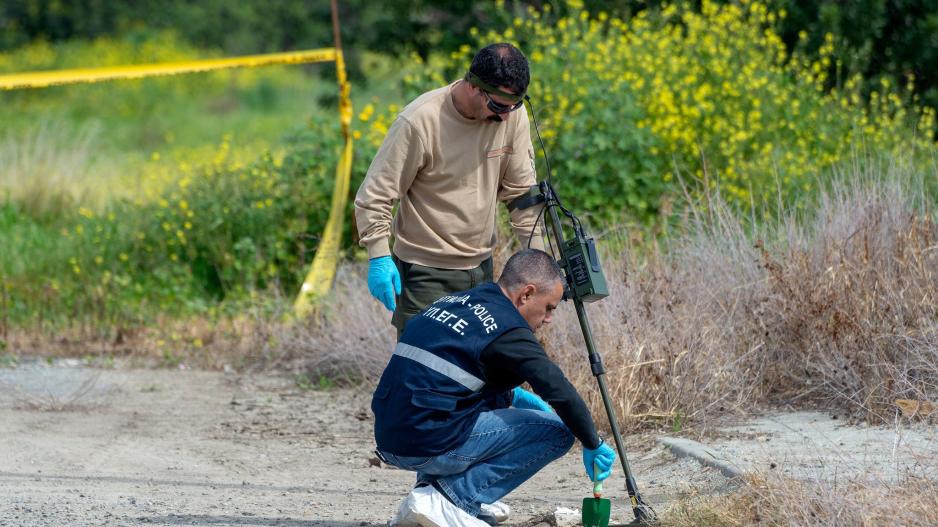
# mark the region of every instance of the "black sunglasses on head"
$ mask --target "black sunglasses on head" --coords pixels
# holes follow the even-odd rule
[[[498,89],[484,82],[476,75],[470,71],[467,74],[467,80],[474,86],[479,87],[486,96],[488,109],[494,113],[499,114],[509,113],[516,110],[522,106],[526,97],[526,94],[511,94]],[[515,102],[509,105],[502,104],[497,102],[492,99],[491,94],[495,94]]]

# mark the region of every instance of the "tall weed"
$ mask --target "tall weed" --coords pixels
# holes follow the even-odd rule
[[[96,153],[100,148],[101,126],[93,122],[82,125],[75,125],[44,119],[17,133],[7,132],[0,140],[0,196],[19,204],[23,211],[35,217],[47,217],[78,206],[101,207],[105,197],[100,190],[108,187],[114,175],[103,173],[105,164]]]
[[[647,258],[641,261],[629,252],[606,255],[606,274],[612,277],[610,297],[590,307],[596,337],[608,363],[609,375],[620,414],[638,419],[678,420],[737,410],[768,401],[792,403],[809,401],[848,409],[873,422],[892,418],[895,398],[936,400],[938,389],[938,307],[934,300],[938,294],[938,225],[923,191],[923,178],[934,176],[910,173],[907,166],[870,161],[849,166],[802,211],[793,210],[777,221],[758,225],[735,212],[718,194],[709,194],[710,203],[687,221],[685,232],[646,250]],[[601,415],[601,406],[582,358],[582,339],[574,317],[564,316],[552,326],[545,341],[590,395],[593,409]]]

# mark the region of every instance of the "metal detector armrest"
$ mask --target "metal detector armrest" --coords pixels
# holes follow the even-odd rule
[[[538,185],[535,185],[530,187],[526,193],[508,203],[507,207],[510,212],[512,212],[517,209],[526,209],[538,204],[545,202],[545,197]]]

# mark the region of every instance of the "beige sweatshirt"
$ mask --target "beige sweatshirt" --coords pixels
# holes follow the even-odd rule
[[[525,107],[511,113],[501,122],[466,118],[457,111],[450,93],[456,83],[423,94],[405,107],[392,124],[356,195],[355,211],[361,244],[372,258],[390,255],[389,238],[392,232],[395,237],[394,254],[403,261],[436,268],[467,269],[475,267],[492,254],[496,239],[495,223],[497,201],[508,202],[523,194],[535,183],[534,157]],[[532,207],[510,213],[510,223],[516,235],[526,247],[541,207]],[[543,249],[540,225],[530,246]],[[392,225],[392,209],[397,200],[400,204]]]

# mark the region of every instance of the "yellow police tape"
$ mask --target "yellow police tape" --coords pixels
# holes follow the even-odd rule
[[[350,96],[350,86],[347,80],[343,54],[334,47],[312,50],[179,62],[34,72],[0,75],[0,90],[31,89],[70,84],[91,83],[115,80],[139,79],[147,77],[203,72],[234,68],[335,61],[340,92],[339,103],[340,122],[345,143],[337,165],[335,186],[332,198],[330,214],[310,270],[294,303],[294,314],[301,317],[310,315],[315,302],[327,294],[333,282],[341,245],[345,209],[348,198],[353,151],[350,129],[353,111]]]
[[[332,197],[329,217],[311,266],[294,304],[294,315],[301,318],[308,316],[313,310],[316,303],[328,293],[334,280],[341,244],[344,221],[345,210],[348,199],[353,152],[352,140],[350,129],[353,111],[349,95],[350,89],[345,70],[343,55],[340,51],[336,57],[336,68],[340,91],[339,103],[340,121],[345,144],[337,165],[334,191]]]
[[[294,314],[300,318],[308,316],[313,310],[315,303],[323,298],[329,291],[333,282],[340,251],[345,211],[350,183],[350,172],[353,155],[352,140],[348,137],[336,168],[336,178],[329,217],[309,272],[294,303]]]
[[[68,84],[91,83],[113,80],[128,79],[138,79],[146,77],[201,72],[244,67],[255,67],[279,64],[293,64],[334,61],[342,54],[334,48],[321,49],[203,60],[150,64],[117,66],[95,68],[29,72],[5,75],[0,75],[0,89],[7,90],[31,88],[40,88]]]

